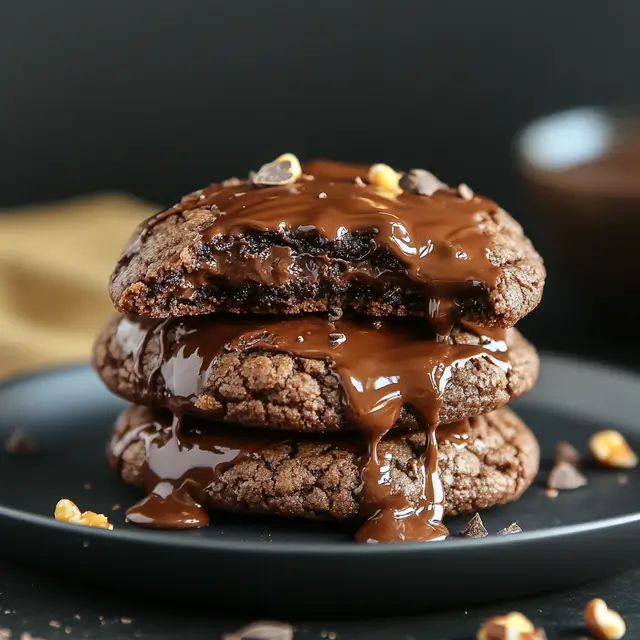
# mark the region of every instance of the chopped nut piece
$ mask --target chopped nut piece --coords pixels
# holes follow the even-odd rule
[[[113,525],[110,524],[106,516],[91,511],[81,512],[75,503],[67,499],[62,499],[56,504],[54,516],[57,521],[68,523],[100,528],[113,529]]]
[[[514,534],[522,532],[522,528],[519,526],[517,522],[514,522],[507,527],[503,529],[498,531],[498,535],[507,535]]]
[[[474,193],[470,187],[464,183],[461,183],[458,187],[457,191],[459,196],[463,199],[467,201],[473,199]]]
[[[638,462],[638,458],[636,454],[629,445],[622,434],[614,430],[605,430],[594,433],[589,440],[589,448],[595,460],[603,466],[617,468],[631,468],[637,466]]]
[[[354,180],[355,185],[361,187],[367,186],[366,185],[364,181],[363,181],[361,177],[357,176]]]
[[[536,628],[533,623],[520,612],[512,612],[506,615],[493,617],[484,622],[480,628],[477,635],[477,640],[546,640],[546,634],[542,628]]]
[[[412,169],[410,172],[405,174],[401,177],[400,184],[401,189],[408,192],[427,196],[431,196],[439,190],[449,188],[432,173],[423,169]]]
[[[332,346],[338,346],[344,342],[346,341],[346,337],[344,333],[330,333],[329,336],[330,341]]]
[[[34,453],[37,449],[37,445],[34,439],[24,430],[18,427],[17,429],[13,430],[5,442],[5,451],[10,454],[17,455]]]
[[[378,186],[393,191],[400,191],[399,183],[401,175],[388,165],[379,163],[371,166],[368,173],[368,182],[373,185]]]
[[[300,161],[294,154],[290,153],[285,153],[276,158],[275,163],[290,163],[290,169],[295,179],[299,178],[302,174],[302,170]]]
[[[223,635],[223,640],[292,640],[293,636],[293,630],[292,626],[286,623],[271,621],[256,621],[240,629],[233,633]]]
[[[467,522],[467,523],[460,532],[459,536],[470,538],[480,538],[488,536],[488,532],[478,512]]]
[[[585,612],[585,623],[586,629],[591,636],[597,640],[620,640],[625,634],[626,630],[626,626],[624,621],[620,614],[613,610],[608,608],[604,600],[600,599],[593,599],[587,605]]]
[[[259,187],[279,186],[293,183],[297,179],[291,161],[287,159],[288,160],[270,162],[262,166],[258,171],[250,175],[250,180],[253,185]]]
[[[547,481],[547,485],[550,489],[563,490],[573,490],[587,485],[587,480],[578,470],[574,465],[568,462],[559,462],[552,468]]]
[[[554,463],[567,462],[574,465],[578,465],[581,460],[580,452],[571,444],[565,441],[560,441],[556,443],[554,453]]]

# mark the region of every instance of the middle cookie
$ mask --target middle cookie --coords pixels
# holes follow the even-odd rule
[[[115,393],[137,404],[166,407],[176,413],[191,414],[214,420],[250,426],[311,432],[336,431],[358,425],[381,432],[392,426],[410,428],[452,422],[493,410],[530,390],[536,381],[539,363],[535,350],[514,328],[506,331],[481,328],[453,333],[449,342],[437,342],[425,333],[424,323],[407,319],[344,318],[330,322],[324,317],[310,315],[283,318],[230,316],[219,314],[156,321],[114,316],[103,329],[94,348],[94,363],[105,384]]]

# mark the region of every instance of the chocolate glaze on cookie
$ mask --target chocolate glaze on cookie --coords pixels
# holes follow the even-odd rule
[[[190,380],[180,378],[181,388],[191,383],[191,389],[182,388],[176,397],[171,379],[167,385],[163,373],[170,375],[172,365],[163,367],[165,358],[185,356],[183,334],[189,334],[192,343],[209,342],[211,335],[260,332],[267,328],[277,336],[280,324],[293,321],[293,317],[255,316],[214,315],[166,321],[146,320],[115,316],[108,321],[96,342],[93,363],[106,385],[115,393],[136,404],[172,408],[216,421],[271,429],[311,432],[330,432],[352,429],[345,406],[345,396],[333,359],[301,356],[299,348],[304,346],[302,334],[297,336],[291,353],[264,349],[258,345],[249,350],[226,349],[200,372],[193,371]],[[482,355],[469,359],[455,367],[443,385],[437,422],[447,423],[496,409],[531,389],[537,377],[539,362],[535,349],[513,328],[504,332],[510,367]],[[433,336],[420,320],[391,318],[377,321],[369,317],[345,318],[341,321],[373,335],[392,332],[402,337],[407,351],[412,351],[411,340],[419,351]],[[501,339],[499,333],[468,327],[467,331],[455,330],[447,342],[449,346],[479,347]],[[308,314],[309,326],[317,327],[326,343],[338,347],[344,336],[339,323],[329,324],[326,318]],[[416,428],[420,426],[418,413],[407,403],[401,411],[394,428]],[[429,346],[431,356],[436,357],[442,348]],[[368,349],[370,358],[376,353],[377,344]],[[197,362],[195,355],[188,363]]]
[[[442,487],[438,473],[436,431],[443,390],[454,369],[475,358],[487,358],[504,370],[510,367],[503,330],[496,330],[480,344],[452,344],[448,340],[437,341],[418,337],[406,326],[404,332],[394,323],[375,321],[357,321],[343,318],[330,322],[321,317],[307,315],[283,320],[246,319],[236,318],[227,321],[205,318],[163,321],[144,325],[126,320],[121,321],[120,345],[131,350],[135,362],[134,371],[140,371],[139,356],[146,342],[157,332],[162,346],[157,368],[146,381],[147,386],[154,375],[161,375],[170,400],[169,407],[179,417],[199,394],[208,371],[225,352],[260,350],[286,353],[300,357],[332,361],[344,394],[346,416],[349,422],[365,436],[367,454],[362,469],[362,487],[359,493],[360,512],[368,519],[357,535],[359,539],[369,541],[423,540],[440,539],[448,533],[441,521],[444,511]],[[379,442],[396,423],[403,408],[408,405],[416,412],[420,426],[427,430],[423,454],[416,461],[416,475],[422,479],[422,489],[418,503],[410,504],[400,495],[390,495],[388,489],[388,463],[379,453]],[[168,325],[179,322],[185,325],[169,346],[165,338]],[[182,488],[178,496],[162,495],[163,505],[170,499],[184,506],[189,500]]]
[[[205,525],[209,521],[208,507],[312,518],[350,519],[363,517],[360,507],[362,469],[368,460],[365,442],[351,434],[334,434],[330,437],[275,433],[253,429],[235,430],[223,425],[186,417],[179,428],[169,412],[132,405],[122,414],[108,447],[108,454],[112,465],[126,482],[147,490],[150,495],[128,511],[128,519],[143,526],[166,528],[187,528]],[[476,418],[441,427],[436,431],[439,449],[438,464],[442,478],[446,515],[469,513],[517,499],[530,483],[538,469],[539,451],[535,438],[511,411],[503,409]],[[411,505],[419,504],[422,488],[420,460],[427,436],[423,431],[388,434],[380,443],[379,452],[386,465],[386,482],[381,488],[389,500],[405,501]]]
[[[261,313],[293,313],[348,308],[373,315],[409,315],[427,318],[440,335],[446,335],[460,317],[482,324],[509,327],[538,304],[545,276],[542,262],[516,222],[492,201],[475,194],[467,198],[445,186],[428,194],[390,189],[366,183],[367,167],[320,162],[305,166],[305,173],[292,183],[258,187],[250,181],[235,180],[210,186],[187,196],[177,205],[149,219],[134,235],[112,275],[111,295],[118,310],[154,318],[221,311]]]

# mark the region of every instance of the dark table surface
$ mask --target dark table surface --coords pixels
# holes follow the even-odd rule
[[[122,597],[41,573],[35,570],[3,564],[0,568],[0,627],[12,629],[14,638],[27,631],[39,638],[119,638],[166,639],[189,638],[214,640],[252,620],[252,616],[230,617],[216,613],[213,594],[210,611],[190,610],[164,602],[152,602]],[[623,615],[627,624],[627,639],[640,638],[640,601],[637,590],[640,579],[640,569],[613,578],[567,591],[469,609],[456,609],[446,612],[415,617],[355,619],[335,618],[288,620],[295,627],[295,638],[335,638],[339,640],[415,639],[452,640],[474,639],[478,626],[486,617],[514,610],[521,611],[546,630],[549,639],[578,638],[584,636],[581,625],[585,605],[591,598],[600,597]],[[215,582],[224,580],[224,576],[212,576],[212,595],[219,586]],[[132,567],[130,576],[123,576],[123,580],[135,580],[136,567]]]

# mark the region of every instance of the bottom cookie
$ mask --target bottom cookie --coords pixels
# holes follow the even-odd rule
[[[368,463],[371,459],[365,441],[356,434],[308,436],[224,426],[189,417],[177,422],[169,412],[132,405],[120,416],[108,448],[109,459],[125,482],[147,490],[150,496],[128,511],[128,521],[159,528],[185,528],[205,525],[208,521],[207,508],[340,520],[359,518],[380,519],[383,510],[371,512],[372,496],[384,486],[384,504],[392,503],[405,511],[425,503],[424,455],[428,431],[395,433],[378,444],[375,488],[367,492]],[[443,505],[438,516],[463,514],[516,500],[532,482],[539,465],[539,446],[533,434],[513,412],[504,408],[485,415],[436,429],[438,476],[435,494],[441,484],[444,500],[431,495],[430,507]],[[398,534],[398,540],[444,537],[447,529],[435,527],[437,535]]]

